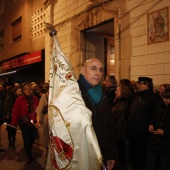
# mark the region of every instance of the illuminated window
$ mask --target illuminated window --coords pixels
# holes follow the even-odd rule
[[[21,39],[22,37],[22,17],[19,18],[12,23],[12,38],[13,42],[15,42]]]

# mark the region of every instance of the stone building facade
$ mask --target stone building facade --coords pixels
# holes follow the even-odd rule
[[[130,32],[132,41],[132,45],[131,68],[131,78],[136,80],[138,76],[145,76],[145,75],[153,78],[154,82],[155,85],[159,85],[163,83],[170,83],[170,41],[163,41],[158,43],[148,44],[148,22],[149,22],[148,18],[148,14],[150,14],[154,11],[158,11],[167,7],[169,11],[170,5],[170,1],[168,0],[130,0],[128,1],[127,2],[127,11],[130,11]],[[167,21],[168,19],[168,22],[170,17],[168,12],[167,17]],[[169,26],[165,31],[169,32],[170,28]],[[156,17],[157,13],[158,12],[155,12],[155,16],[154,14],[153,17]],[[169,36],[168,34],[168,38],[169,40]],[[167,24],[169,23],[164,23]]]
[[[51,2],[47,0],[46,3],[47,18],[55,27],[57,31],[57,37],[62,49],[73,65],[76,75],[78,77],[82,62],[90,57],[96,57],[102,59],[102,60],[107,68],[104,76],[112,74],[116,76],[117,80],[123,78],[127,78],[135,80],[140,76],[148,76],[153,78],[155,86],[164,83],[170,83],[170,60],[170,49],[169,34],[167,34],[167,38],[161,42],[148,44],[148,28],[149,21],[148,16],[153,12],[155,12],[152,17],[156,17],[156,13],[159,13],[163,8],[167,8],[169,11],[170,4],[170,0],[86,0],[82,1],[78,0],[55,0]],[[96,32],[92,31],[109,22],[113,22],[113,36],[104,35],[103,32]],[[51,43],[45,42],[46,55],[50,55],[51,51],[46,49],[51,49]],[[105,48],[100,39],[102,35],[107,47]],[[169,26],[165,23],[166,28],[165,32],[169,32]],[[88,39],[88,36],[94,36],[93,40]],[[167,13],[167,22],[169,21],[169,13]],[[162,13],[163,17],[166,17],[166,14]],[[46,39],[50,40],[47,34]]]
[[[44,80],[44,56],[41,50],[45,51],[45,12],[44,8],[43,1],[39,0],[35,1],[31,0],[0,0],[0,60],[0,82],[4,83],[8,83],[8,84],[17,82],[19,83],[33,81],[39,82]],[[40,58],[37,60],[38,56]]]
[[[104,65],[104,77],[107,75],[115,75],[117,81],[123,78],[127,78],[135,80],[140,76],[148,76],[154,79],[154,84],[158,86],[164,83],[170,83],[170,55],[170,50],[169,33],[170,29],[169,22],[169,14],[170,0],[35,0],[8,0],[10,1],[0,0],[0,20],[4,22],[0,22],[0,61],[1,63],[25,52],[35,52],[33,51],[44,49],[45,51],[44,73],[46,82],[49,80],[50,58],[52,51],[52,39],[44,29],[44,23],[50,23],[57,29],[57,39],[64,53],[68,58],[73,66],[76,77],[78,77],[82,65],[85,60],[91,57],[96,57],[101,59]],[[11,23],[21,16],[23,17],[22,32],[23,36],[21,40],[15,43],[11,43]],[[5,29],[5,35],[2,39],[2,30]],[[158,19],[162,17],[162,22]],[[3,6],[4,7],[6,12],[4,12]]]

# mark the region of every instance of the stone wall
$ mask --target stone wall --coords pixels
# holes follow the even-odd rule
[[[162,1],[154,0],[127,0],[127,11],[129,11],[130,15],[130,31],[132,39],[132,47],[131,68],[131,79],[137,80],[138,76],[147,76],[152,77],[155,85],[159,85],[165,83],[170,83],[170,68],[170,56],[170,42],[168,41],[158,43],[148,44],[148,29],[147,25],[148,21],[148,14],[154,11],[156,11],[168,6],[169,10],[170,2],[169,0],[160,0]]]
[[[52,17],[52,23],[58,31],[57,37],[63,51],[70,61],[75,71],[76,77],[79,74],[82,63],[85,58],[83,53],[84,49],[84,40],[85,38],[81,31],[90,28],[110,19],[114,19],[114,33],[115,55],[115,75],[118,81],[122,78],[127,78],[135,80],[140,76],[148,76],[153,78],[155,86],[164,83],[169,83],[170,77],[170,72],[168,68],[170,67],[170,42],[168,41],[158,43],[148,44],[148,22],[147,18],[150,13],[165,7],[170,7],[170,0],[125,0],[121,1],[117,0],[113,1],[105,0],[84,0],[86,1],[74,0],[70,1],[66,0],[54,0],[52,6],[51,15],[47,13],[46,16],[48,18]],[[46,45],[46,51],[52,46]]]
[[[83,52],[85,50],[83,46],[84,44],[84,36],[81,31],[95,26],[103,22],[111,19],[118,18],[118,10],[122,3],[118,0],[113,1],[111,0],[86,0],[82,1],[78,0],[74,0],[70,1],[66,0],[60,0],[54,1],[53,8],[53,20],[52,24],[54,25],[57,30],[57,37],[60,45],[64,53],[68,58],[73,66],[76,77],[79,75],[82,63],[84,62],[85,57]],[[117,61],[116,66],[117,64],[116,74],[115,74],[118,78],[124,76],[129,78],[129,72],[130,58],[129,54],[124,57],[120,57],[119,48],[116,44],[119,44],[120,40],[117,41],[119,42],[115,44],[115,53],[117,56],[115,57]],[[120,72],[122,66],[125,71]],[[124,61],[128,58],[128,62]],[[117,63],[122,63],[118,65]],[[48,17],[48,14],[45,15]],[[120,23],[115,23],[118,24]]]

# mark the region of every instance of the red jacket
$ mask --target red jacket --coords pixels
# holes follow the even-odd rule
[[[28,103],[24,95],[20,96],[16,99],[13,109],[12,116],[12,118],[11,125],[16,126],[18,125],[18,120],[22,117],[26,115],[30,118],[30,120],[36,121],[36,113],[35,111],[39,103],[39,100],[37,96],[33,96],[33,107],[32,111],[33,109],[32,113],[28,114]]]

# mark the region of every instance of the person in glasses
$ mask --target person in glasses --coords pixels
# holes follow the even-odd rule
[[[128,138],[129,140],[130,152],[132,167],[133,170],[143,170],[144,167],[145,169],[147,157],[147,145],[150,134],[148,130],[148,126],[153,116],[154,110],[160,99],[156,93],[154,93],[153,87],[153,82],[152,78],[148,77],[139,77],[137,83],[137,92],[133,98],[130,105],[129,116],[128,114],[127,131]]]

